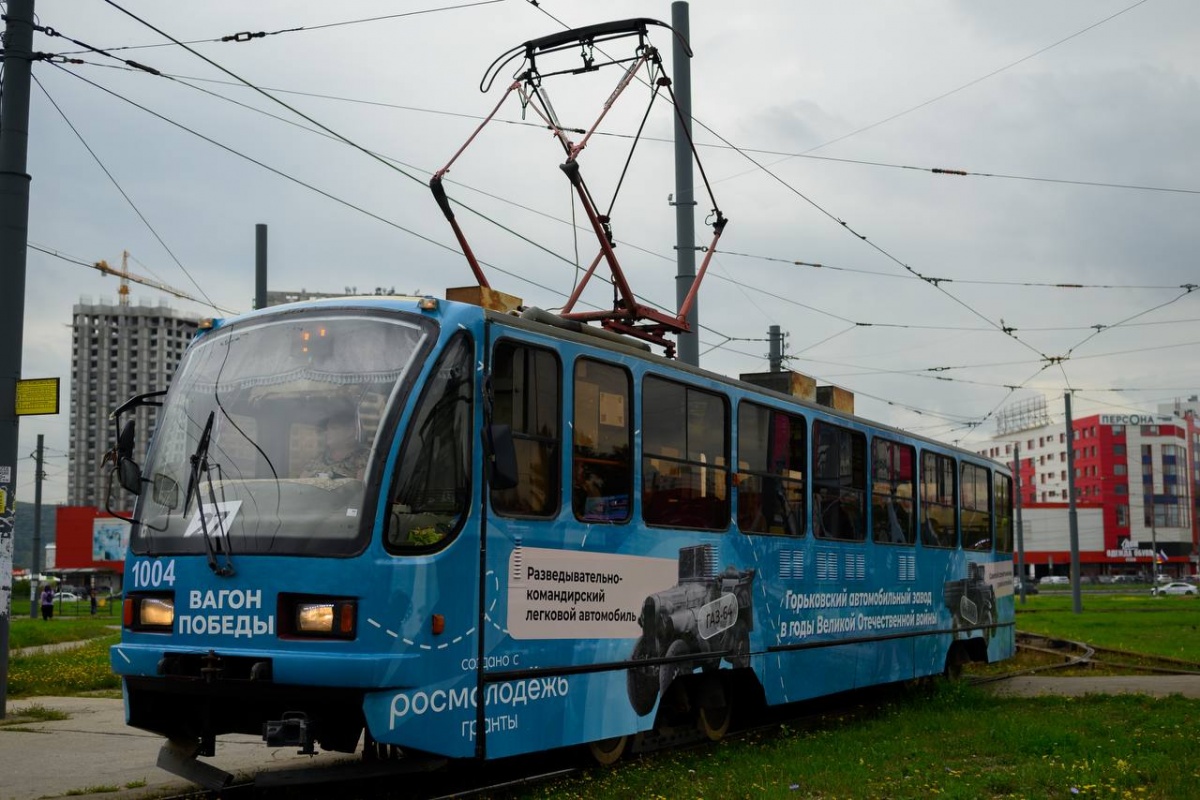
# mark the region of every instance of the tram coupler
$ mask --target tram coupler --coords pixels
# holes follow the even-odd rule
[[[268,747],[276,747],[295,746],[299,747],[298,754],[305,755],[315,755],[315,747],[314,726],[306,714],[302,712],[285,712],[281,720],[268,721],[263,724],[263,738]]]

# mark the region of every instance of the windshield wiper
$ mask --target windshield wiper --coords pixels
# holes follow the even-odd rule
[[[180,518],[186,518],[187,512],[192,494],[196,495],[198,520],[205,545],[208,565],[216,575],[224,577],[234,575],[234,569],[232,563],[228,532],[225,528],[225,515],[220,513],[212,486],[208,456],[212,430],[215,418],[215,411],[210,411],[196,449],[190,458],[191,469]],[[203,494],[200,484],[202,472],[204,478],[208,481],[210,501],[215,512],[213,519],[217,527],[215,534],[209,534],[209,517],[205,510]],[[213,535],[219,536],[218,542],[223,542],[224,564],[218,564],[213,539]]]

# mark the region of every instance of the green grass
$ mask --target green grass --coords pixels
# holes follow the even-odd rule
[[[115,626],[121,625],[118,617],[84,615],[80,617],[56,617],[49,621],[16,616],[10,618],[9,645],[11,650],[57,643],[90,639],[113,634]]]
[[[109,659],[109,648],[119,641],[119,633],[110,631],[109,635],[90,640],[85,646],[55,653],[10,657],[7,692],[10,699],[33,696],[67,696],[101,692],[119,696],[120,682],[111,671]]]
[[[1017,626],[1019,630],[1089,643],[1094,646],[1200,662],[1200,599],[1194,596],[1151,597],[1147,592],[1143,594],[1086,594],[1081,597],[1082,613],[1073,613],[1073,602],[1070,596],[1040,594],[1028,597],[1025,606],[1018,605]]]
[[[718,800],[738,798],[837,798],[870,800],[1015,798],[1194,798],[1200,771],[1194,724],[1200,701],[1127,695],[1027,699],[997,698],[981,688],[941,683],[931,688],[900,691],[894,701],[809,730],[786,729],[691,750],[679,750],[627,762],[615,770],[594,769],[564,781],[497,797],[596,800],[603,798],[700,798]]]
[[[20,714],[6,716],[0,723],[0,727],[22,726],[31,722],[61,721],[69,718],[68,713],[55,709],[50,709],[40,704],[31,704],[21,710]]]

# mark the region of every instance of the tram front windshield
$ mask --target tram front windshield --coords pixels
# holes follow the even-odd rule
[[[323,312],[291,314],[273,321],[248,320],[211,333],[189,349],[173,379],[145,465],[131,549],[140,554],[206,553],[235,558],[240,554],[338,555],[359,552],[370,530],[369,512],[390,439],[387,421],[395,418],[434,336],[433,324],[418,317]]]

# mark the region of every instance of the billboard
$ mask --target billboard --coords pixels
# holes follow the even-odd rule
[[[127,522],[109,517],[96,517],[93,522],[92,543],[92,561],[123,561],[129,544],[130,526]]]

